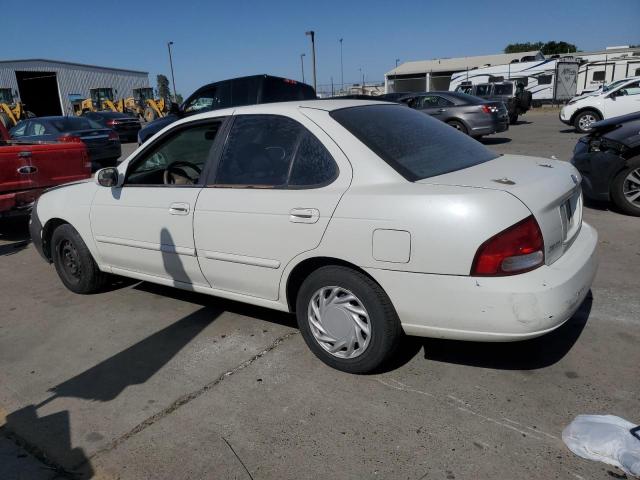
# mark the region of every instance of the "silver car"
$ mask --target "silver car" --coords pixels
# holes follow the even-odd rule
[[[475,138],[505,131],[509,129],[509,121],[508,112],[503,102],[490,101],[460,92],[436,91],[420,93],[390,94],[377,98],[403,103],[414,109],[418,110],[436,118],[465,133]]]

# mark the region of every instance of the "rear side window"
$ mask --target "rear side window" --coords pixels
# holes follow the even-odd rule
[[[288,79],[272,77],[266,77],[264,80],[261,103],[316,99],[316,94],[311,86]]]
[[[338,169],[333,159],[320,141],[303,126],[290,118],[276,115],[241,115],[235,118],[222,156],[215,181],[216,185],[243,186],[252,186],[266,188],[286,188],[317,187],[331,182],[337,175]]]
[[[495,85],[494,86],[494,94],[497,95],[512,95],[513,93],[513,84],[497,84]]]
[[[420,112],[402,106],[392,105],[371,105],[341,109],[331,112],[331,116],[380,157],[409,181],[415,181],[459,170],[483,163],[496,158],[497,154],[488,149],[478,142],[444,123]]]

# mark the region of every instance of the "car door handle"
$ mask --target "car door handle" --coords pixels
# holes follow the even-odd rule
[[[442,108],[437,110],[438,113],[442,113],[446,112],[446,109]]]
[[[37,172],[38,170],[37,168],[33,166],[27,165],[28,166],[24,166],[17,169],[17,172],[20,174],[33,174]]]
[[[293,223],[316,223],[320,217],[320,213],[318,209],[312,208],[295,208],[290,211],[290,221]]]
[[[169,213],[175,215],[187,215],[189,212],[190,207],[188,203],[184,203],[178,202],[180,203],[172,203],[169,208]]]

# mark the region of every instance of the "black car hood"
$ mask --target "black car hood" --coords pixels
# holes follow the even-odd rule
[[[589,137],[603,137],[612,140],[621,144],[628,148],[634,148],[640,146],[640,112],[617,117],[595,123],[592,127]]]
[[[590,128],[592,132],[602,133],[621,127],[623,124],[637,120],[640,120],[640,112],[619,116],[604,120],[599,121],[592,124]]]

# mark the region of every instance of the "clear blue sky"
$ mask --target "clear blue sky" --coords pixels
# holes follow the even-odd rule
[[[199,86],[210,81],[248,74],[267,73],[300,79],[300,54],[305,52],[305,72],[308,83],[311,77],[310,41],[303,33],[311,28],[316,31],[318,83],[340,82],[339,37],[344,38],[344,82],[358,82],[361,67],[368,80],[382,80],[384,73],[394,67],[396,57],[403,61],[458,56],[498,53],[510,42],[561,40],[576,44],[581,50],[597,50],[611,45],[640,44],[640,0],[559,0],[517,1],[495,0],[381,1],[254,1],[238,0],[198,1],[134,0],[109,2],[36,0],[9,2],[4,0],[4,11],[10,13],[3,23],[2,59],[47,58],[148,71],[153,87],[157,73],[169,74],[166,41],[174,40],[174,62],[178,92],[186,96]]]

